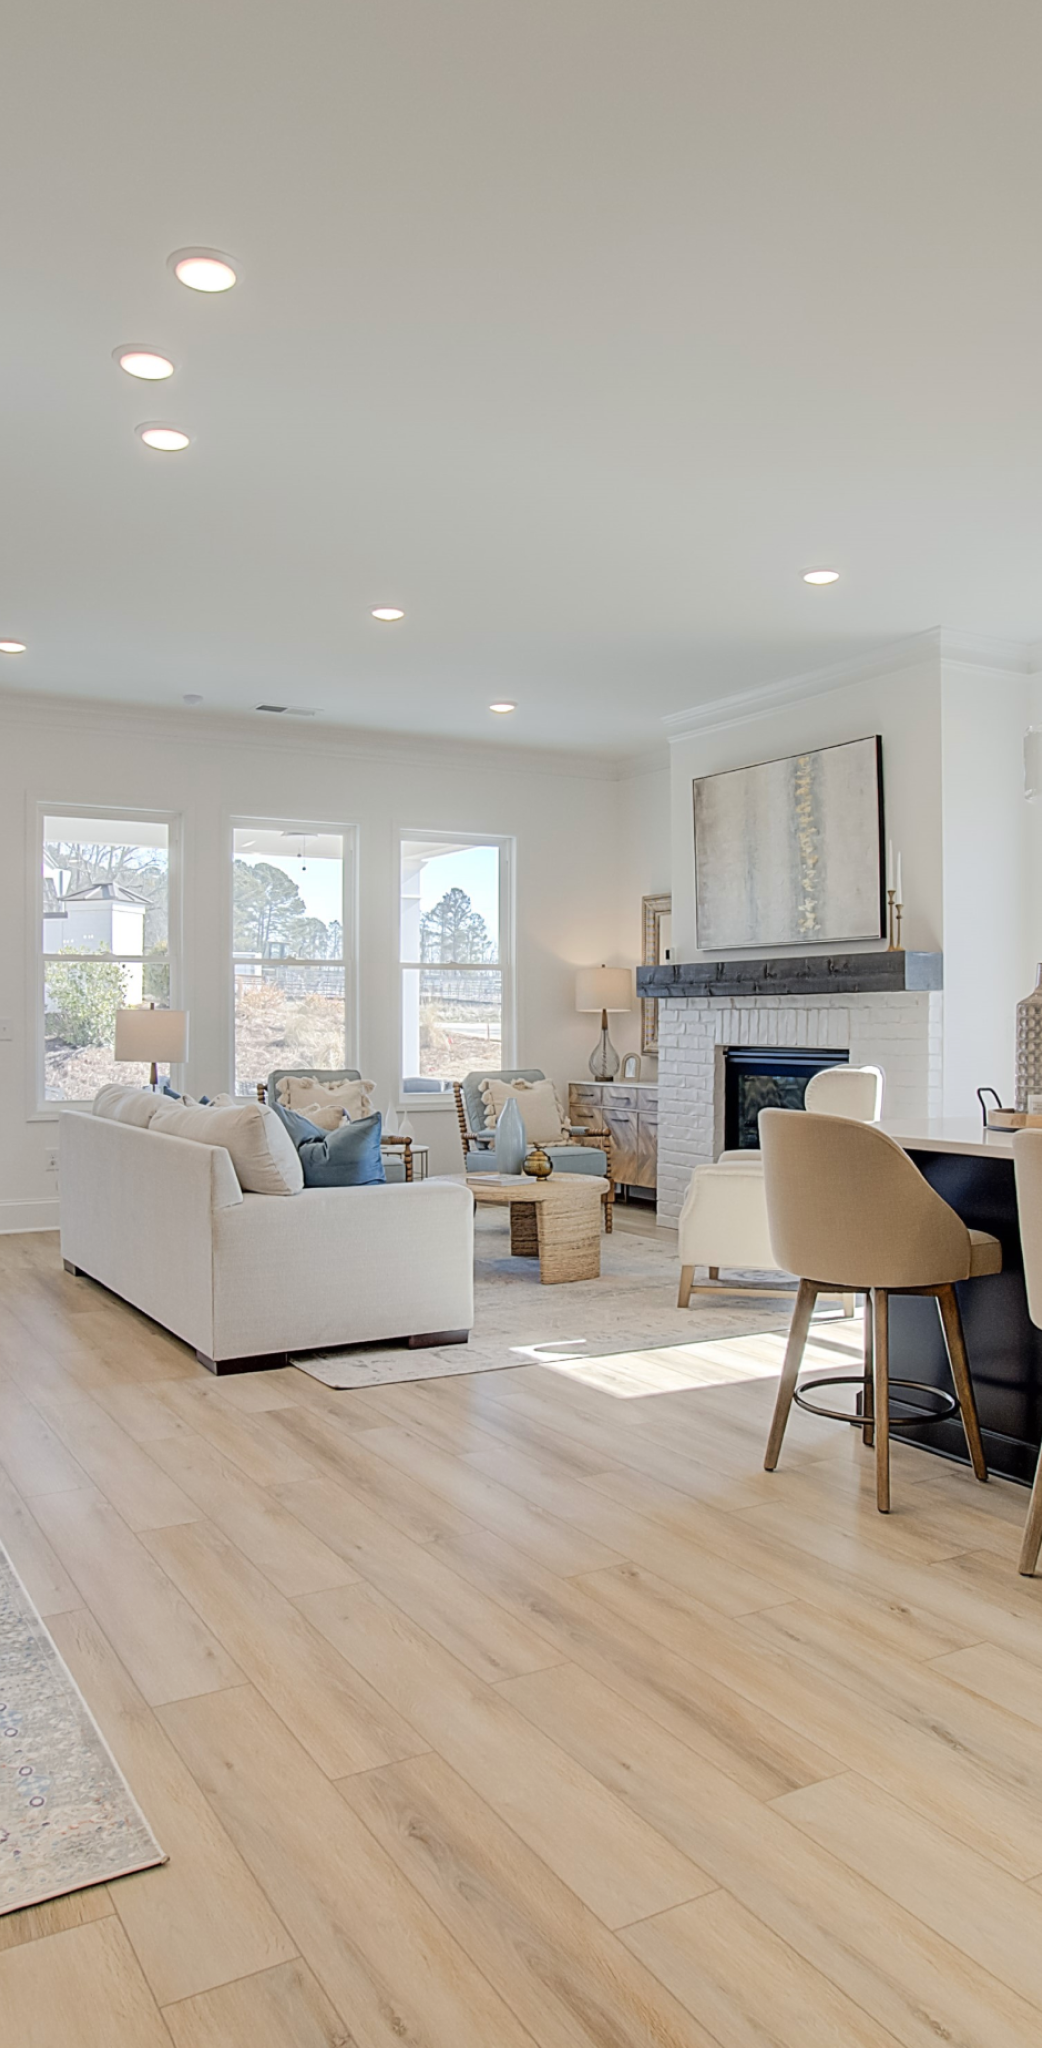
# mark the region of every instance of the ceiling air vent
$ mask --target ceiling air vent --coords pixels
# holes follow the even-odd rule
[[[312,717],[316,715],[315,710],[272,704],[260,704],[254,708],[259,712],[274,715],[287,715],[291,717]]]

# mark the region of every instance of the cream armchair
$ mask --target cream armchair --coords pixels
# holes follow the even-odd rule
[[[720,1269],[762,1272],[778,1270],[769,1232],[762,1157],[758,1150],[724,1152],[718,1161],[694,1169],[679,1222],[678,1248],[681,1265],[678,1306],[688,1307],[692,1292],[768,1292],[766,1288],[719,1282]],[[807,1085],[804,1108],[816,1114],[838,1116],[868,1124],[880,1121],[885,1077],[879,1067],[836,1067],[821,1070]],[[694,1272],[700,1266],[708,1270],[707,1282],[695,1285]],[[776,1291],[792,1293],[791,1286]]]

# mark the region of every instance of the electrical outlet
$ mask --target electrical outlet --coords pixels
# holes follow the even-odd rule
[[[53,1172],[57,1173],[59,1166],[59,1154],[57,1149],[52,1149],[45,1152],[45,1170],[48,1172]]]

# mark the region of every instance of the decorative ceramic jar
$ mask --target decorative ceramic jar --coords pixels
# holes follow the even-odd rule
[[[553,1173],[553,1162],[541,1145],[534,1144],[527,1153],[523,1162],[523,1170],[525,1174],[536,1179],[545,1179]]]
[[[499,1173],[514,1176],[521,1174],[527,1148],[527,1143],[523,1124],[516,1098],[509,1097],[499,1115],[495,1127],[495,1146],[496,1168]]]
[[[1015,1107],[1019,1112],[1028,1109],[1028,1097],[1042,1093],[1042,964],[1037,971],[1036,987],[1017,1005],[1016,1022]]]

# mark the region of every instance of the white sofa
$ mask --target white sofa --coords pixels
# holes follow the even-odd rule
[[[468,1189],[453,1181],[305,1190],[283,1197],[243,1192],[228,1150],[72,1110],[60,1118],[61,1253],[67,1268],[88,1275],[182,1338],[212,1372],[226,1372],[285,1362],[290,1352],[395,1339],[410,1343],[465,1341],[473,1322],[473,1198]]]

